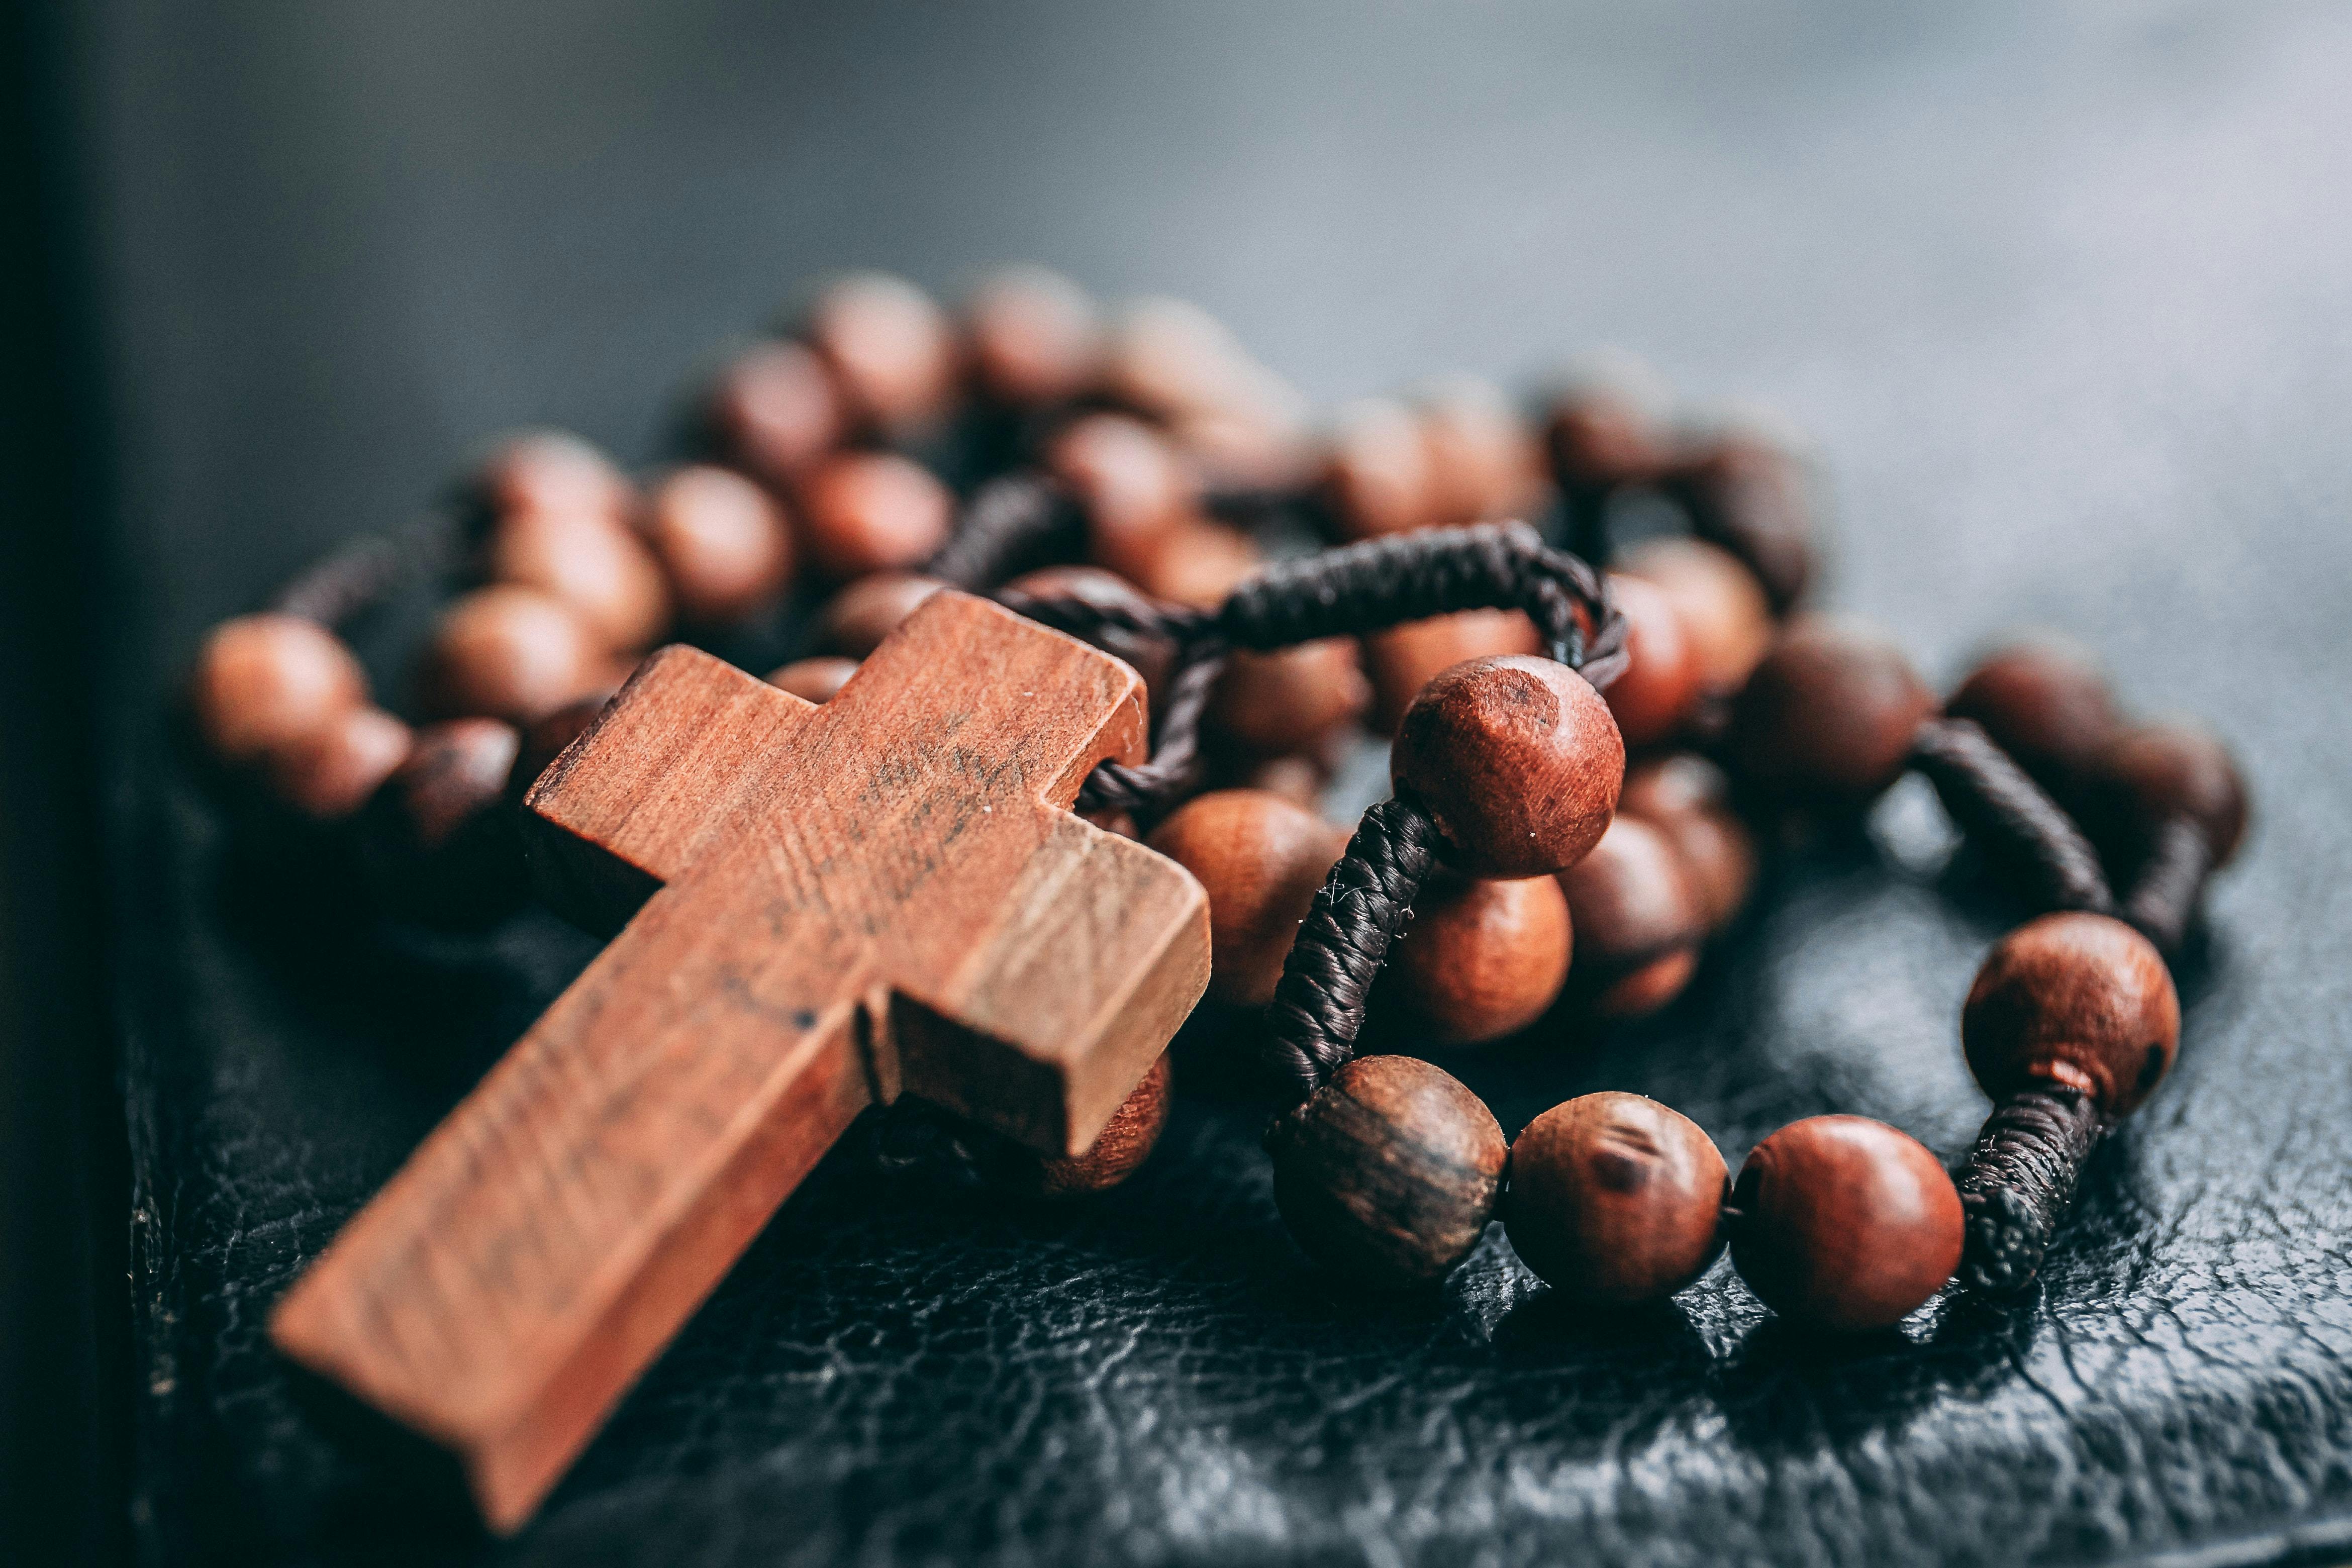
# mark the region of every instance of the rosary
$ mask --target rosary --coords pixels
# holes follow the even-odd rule
[[[1561,1296],[1602,1310],[1659,1300],[1696,1281],[1721,1254],[1776,1313],[1828,1332],[1885,1330],[1947,1287],[2013,1293],[2034,1279],[2091,1152],[2157,1087],[2176,1057],[2180,1012],[2168,964],[2246,829],[2246,794],[2231,758],[2199,728],[2129,722],[2092,666],[2054,643],[1995,652],[1940,703],[1887,637],[1801,609],[1816,551],[1803,465],[1747,431],[1686,432],[1614,384],[1570,386],[1531,419],[1483,383],[1360,405],[1312,430],[1289,389],[1199,311],[1157,300],[1108,321],[1066,281],[1025,269],[992,279],[954,317],[895,279],[852,276],[721,366],[692,407],[682,461],[641,487],[585,443],[549,433],[509,440],[409,532],[350,545],[204,644],[190,707],[214,778],[249,820],[342,868],[390,919],[478,928],[536,895],[611,942],[287,1293],[271,1322],[280,1350],[457,1454],[491,1527],[516,1529],[794,1186],[850,1128],[926,1104],[971,1171],[1051,1197],[1103,1190],[1144,1161],[1166,1117],[1169,1039],[1204,998],[1285,1106],[1265,1134],[1277,1206],[1299,1246],[1341,1279],[1389,1290],[1442,1279],[1499,1217],[1513,1249]],[[1759,828],[1793,816],[1851,822],[1916,771],[1988,865],[2040,913],[1994,945],[1961,1008],[1961,1047],[1994,1109],[1956,1173],[1904,1131],[1855,1115],[1810,1117],[1772,1133],[1732,1173],[1702,1129],[1649,1098],[1601,1091],[1555,1105],[1510,1139],[1463,1083],[1417,1057],[1356,1054],[1368,1015],[1390,1009],[1438,1043],[1473,1046],[1559,1017],[1631,1018],[1664,1008],[1748,895]],[[458,584],[416,667],[416,728],[376,704],[341,632],[415,582]],[[1392,793],[1343,831],[1314,807],[1365,726],[1390,737]],[[801,653],[761,680],[739,667],[759,649]]]

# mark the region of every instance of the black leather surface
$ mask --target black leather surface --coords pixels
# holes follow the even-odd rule
[[[1494,8],[1368,20],[1354,9],[811,13],[606,5],[561,32],[527,9],[267,6],[235,28],[175,7],[99,13],[87,53],[116,332],[123,526],[113,802],[141,1385],[137,1520],[152,1562],[2284,1563],[2352,1556],[2352,1033],[2345,1001],[2352,861],[2352,22],[2329,6],[1982,8],[1901,23],[1877,6],[1687,5],[1621,16]],[[996,254],[1042,254],[1102,287],[1197,294],[1322,399],[1455,363],[1514,374],[1604,340],[1653,353],[1689,389],[1769,396],[1816,436],[1843,505],[1837,602],[1886,619],[1935,672],[2004,626],[2055,622],[2112,660],[2132,703],[2205,714],[2237,745],[2258,788],[2260,829],[2190,966],[2180,1070],[2098,1161],[2040,1293],[2010,1309],[1942,1302],[1896,1338],[1825,1348],[1782,1333],[1721,1268],[1665,1311],[1613,1324],[1556,1310],[1494,1235],[1438,1298],[1396,1304],[1334,1295],[1290,1247],[1270,1205],[1255,1109],[1212,1091],[1201,1039],[1168,1138],[1134,1184],[1083,1208],[1024,1209],[829,1163],[790,1204],[522,1537],[487,1542],[412,1461],[269,1355],[261,1325],[276,1294],[592,951],[544,916],[464,942],[356,927],[325,877],[256,867],[163,743],[160,693],[197,631],[331,537],[398,520],[469,438],[524,418],[560,420],[644,454],[688,363],[808,268],[874,260],[940,282]],[[1818,1110],[1884,1116],[1956,1155],[1984,1112],[1956,1047],[1958,998],[2009,910],[1943,863],[1936,808],[1913,788],[1882,812],[1869,841],[1790,857],[1694,994],[1652,1027],[1599,1041],[1556,1032],[1456,1067],[1512,1129],[1559,1098],[1601,1086],[1647,1090],[1696,1116],[1733,1159],[1781,1121]]]

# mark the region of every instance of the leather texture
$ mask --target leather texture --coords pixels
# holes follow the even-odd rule
[[[2352,24],[2339,9],[2226,5],[1955,11],[1901,24],[1875,6],[1692,5],[1627,14],[1530,6],[1366,21],[1356,9],[820,11],[789,23],[749,7],[608,5],[577,34],[462,6],[276,8],[248,34],[103,11],[89,51],[111,213],[124,530],[112,801],[140,1371],[137,1524],[152,1563],[2317,1563],[2352,1557],[2352,100],[2340,89]],[[1835,603],[1884,619],[1938,678],[2004,626],[2058,624],[2106,658],[2136,708],[2203,714],[2235,744],[2257,789],[2258,831],[2186,965],[2180,1068],[2095,1163],[2037,1292],[2000,1308],[1947,1298],[1888,1337],[1823,1344],[1783,1330],[1722,1266],[1669,1307],[1623,1321],[1560,1310],[1494,1231],[1440,1293],[1396,1301],[1334,1291],[1289,1244],[1271,1205],[1260,1104],[1226,1087],[1213,1025],[1183,1040],[1174,1121],[1138,1178],[1097,1202],[1037,1207],[834,1156],[787,1205],[520,1537],[481,1537],[435,1467],[276,1359],[262,1329],[278,1292],[593,951],[539,912],[470,939],[377,928],[352,912],[332,866],[301,849],[256,857],[181,763],[158,715],[196,631],[342,531],[397,521],[472,437],[526,418],[563,422],[640,454],[694,358],[802,270],[873,258],[945,284],[977,255],[1042,253],[1108,291],[1149,285],[1196,294],[1321,399],[1464,363],[1508,375],[1601,340],[1654,352],[1686,387],[1765,395],[1814,435],[1843,507]],[[1886,1118],[1957,1158],[1985,1112],[1957,1047],[1958,1004],[1981,952],[2019,913],[1955,860],[1933,798],[1915,780],[1853,841],[1790,846],[1691,994],[1652,1025],[1588,1039],[1553,1024],[1485,1055],[1443,1055],[1513,1130],[1559,1099],[1601,1087],[1648,1091],[1698,1119],[1733,1160],[1787,1120],[1835,1110]]]

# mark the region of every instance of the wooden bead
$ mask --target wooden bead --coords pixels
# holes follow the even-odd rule
[[[816,458],[841,444],[849,418],[831,375],[815,352],[798,342],[772,340],[747,350],[720,372],[709,395],[707,416],[718,448],[763,483],[779,489],[791,486]]]
[[[1231,656],[1212,693],[1208,719],[1216,732],[1253,755],[1316,754],[1336,733],[1358,722],[1370,703],[1370,688],[1359,665],[1357,643],[1351,638],[1335,637],[1268,652],[1239,651]]]
[[[1319,759],[1295,755],[1263,758],[1250,764],[1241,782],[1241,786],[1273,794],[1311,811],[1318,809],[1330,776]]]
[[[1843,1332],[1889,1328],[1936,1294],[1958,1265],[1963,1243],[1963,1214],[1958,1192],[1937,1158],[1913,1138],[1885,1123],[1854,1115],[1811,1117],[1782,1128],[1756,1147],[1743,1165],[1732,1192],[1731,1250],[1735,1267],[1759,1298],[1787,1320]]]
[[[2229,862],[2242,844],[2249,819],[2248,795],[2237,763],[2221,741],[2195,724],[2177,722],[2136,726],[2113,737],[2090,763],[2102,809],[2144,837],[2168,820],[2185,818],[2194,823],[2205,837],[2216,868]]]
[[[1357,540],[1411,531],[1428,525],[1434,514],[1433,485],[1430,453],[1415,413],[1400,403],[1383,399],[1360,402],[1342,410],[1328,437],[1320,485],[1339,538]]]
[[[887,572],[863,577],[837,593],[819,615],[819,635],[822,645],[835,653],[857,660],[868,655],[917,607],[945,586],[940,580],[910,573]]]
[[[1402,997],[1426,1023],[1433,1038],[1447,1045],[1486,1043],[1517,1032],[1540,1018],[1557,998],[1570,971],[1571,926],[1569,907],[1558,882],[1549,876],[1507,881],[1447,877],[1433,879],[1414,901],[1412,920],[1390,950],[1387,968]]]
[[[1517,610],[1471,610],[1408,622],[1363,637],[1364,660],[1373,689],[1371,724],[1380,734],[1392,735],[1407,709],[1434,676],[1466,660],[1494,656],[1537,655],[1543,651],[1542,637],[1529,616]]]
[[[1641,1095],[1609,1091],[1584,1095],[1552,1107],[1528,1124],[1510,1147],[1508,1194],[1503,1205],[1507,1236],[1523,1262],[1569,1300],[1622,1306],[1663,1300],[1698,1279],[1724,1249],[1722,1209],[1730,1186],[1726,1163],[1705,1131],[1682,1114]]]
[[[1198,487],[1168,441],[1138,419],[1107,412],[1084,416],[1059,432],[1047,450],[1046,467],[1077,501],[1087,520],[1088,554],[1095,563],[1124,575],[1138,576],[1172,532],[1192,520],[1199,502]]]
[[[948,317],[929,297],[904,279],[877,272],[844,277],[824,289],[812,305],[804,326],[808,342],[826,364],[851,411],[871,426],[894,434],[919,431],[940,419],[953,397],[960,369],[955,337]]]
[[[1552,404],[1546,421],[1547,444],[1554,471],[1565,484],[1593,489],[1656,482],[1676,457],[1670,434],[1638,400],[1606,385],[1587,385],[1564,391]]]
[[[198,732],[215,757],[230,765],[243,765],[320,734],[331,723],[367,701],[367,680],[355,658],[331,630],[304,616],[262,612],[228,620],[211,631],[200,650],[191,679],[190,700]]]
[[[265,772],[271,795],[314,822],[338,821],[354,815],[407,755],[412,742],[410,728],[392,714],[368,704],[345,709],[300,738],[266,754]]]
[[[1348,833],[1286,800],[1258,790],[1224,790],[1201,795],[1165,819],[1148,837],[1148,845],[1192,871],[1207,893],[1212,942],[1209,995],[1221,1003],[1260,1007],[1271,1000],[1292,942],[1319,886],[1347,847]]]
[[[612,460],[588,442],[562,431],[541,430],[523,432],[501,442],[478,469],[473,481],[479,505],[493,517],[526,512],[601,517],[613,521],[625,521],[635,503],[634,486]]]
[[[1517,515],[1528,510],[1541,493],[1541,465],[1536,443],[1504,394],[1489,383],[1465,377],[1438,384],[1425,395],[1419,416],[1430,478],[1430,517],[1438,525],[1459,524]]]
[[[1247,534],[1228,526],[1196,518],[1186,520],[1160,539],[1137,568],[1133,580],[1150,595],[1162,601],[1201,608],[1214,608],[1222,605],[1237,585],[1260,567],[1260,552]]]
[[[1660,829],[1637,817],[1620,814],[1588,855],[1558,877],[1576,930],[1576,966],[1591,1011],[1601,1017],[1633,1017],[1657,1011],[1679,994],[1696,968],[1697,950],[1706,930],[1706,910],[1678,854]]]
[[[1071,401],[1080,395],[1097,375],[1103,351],[1103,331],[1096,309],[1085,292],[1068,279],[1043,268],[1024,267],[1006,269],[983,283],[966,304],[966,323],[972,370],[979,384],[989,395],[1018,407],[1036,407]]]
[[[1944,707],[1948,716],[1976,721],[1994,742],[2046,785],[2070,784],[2082,778],[2095,755],[2122,729],[2122,716],[2106,679],[2089,657],[2073,646],[2051,639],[2002,647],[1981,660],[1953,692]]]
[[[466,718],[427,726],[417,731],[408,757],[386,780],[363,812],[360,845],[362,871],[377,904],[391,913],[434,925],[464,926],[497,918],[518,907],[525,895],[523,864],[507,790],[520,755],[521,738],[514,725],[486,718]]]
[[[1864,805],[1890,786],[1904,772],[1917,727],[1936,710],[1936,701],[1897,645],[1873,627],[1841,618],[1806,616],[1792,622],[1752,676],[1734,705],[1729,735],[1730,752],[1746,781],[1781,796],[1846,807]]]
[[[1684,503],[1703,532],[1726,542],[1757,576],[1772,605],[1785,607],[1801,598],[1810,585],[1814,572],[1814,507],[1811,480],[1801,459],[1775,442],[1737,433],[1715,439],[1678,465],[1668,489]]]
[[[1698,662],[1705,689],[1732,693],[1741,687],[1771,644],[1776,628],[1762,585],[1746,566],[1723,549],[1698,540],[1669,537],[1645,541],[1625,551],[1617,564],[1622,574],[1646,580],[1664,593],[1676,607]]]
[[[1477,1245],[1496,1202],[1508,1146],[1486,1104],[1450,1075],[1417,1058],[1373,1055],[1346,1063],[1312,1099],[1277,1121],[1267,1134],[1276,1204],[1292,1235],[1308,1254],[1352,1283],[1381,1289],[1406,1289],[1439,1281]]]
[[[532,510],[509,511],[495,518],[485,543],[485,571],[494,582],[539,590],[572,605],[601,643],[614,650],[641,650],[660,637],[669,625],[673,606],[668,586],[651,550],[625,521],[609,511]]]
[[[1675,848],[1699,903],[1706,928],[1717,931],[1730,921],[1746,902],[1757,871],[1757,858],[1752,835],[1728,805],[1729,783],[1718,766],[1696,754],[1679,753],[1654,759],[1630,770],[1620,802],[1620,816],[1634,816],[1657,828]]]
[[[913,568],[930,558],[949,538],[953,518],[953,499],[944,485],[921,465],[892,452],[840,452],[819,462],[803,489],[801,520],[809,557],[819,571],[836,580],[848,580],[883,570]]]
[[[1590,851],[1609,825],[1622,784],[1624,746],[1605,703],[1580,674],[1548,658],[1516,656],[1475,660],[1445,671],[1428,683],[1403,718],[1391,760],[1396,792],[1426,810],[1441,835],[1441,854],[1455,869],[1471,876],[1508,879],[1549,874],[1573,865]]]
[[[2121,1117],[2136,1110],[2168,1071],[2177,1052],[2180,1011],[2175,986],[2159,953],[2145,937],[2118,921],[2093,913],[2062,912],[2033,920],[2003,937],[1982,964],[1964,1007],[1962,1026],[1966,1058],[1979,1084],[1997,1100],[2038,1085],[2063,1085],[2086,1094],[2105,1115]]]
[[[1677,732],[1687,721],[1702,693],[1702,672],[1698,658],[1672,599],[1664,591],[1643,579],[1612,574],[1606,581],[1611,600],[1626,619],[1628,666],[1603,693],[1628,747],[1637,749],[1659,743]]]
[[[1189,413],[1226,409],[1247,400],[1254,370],[1248,357],[1224,326],[1204,310],[1184,301],[1162,298],[1139,300],[1124,310],[1112,328],[1104,369],[1106,388],[1118,402],[1150,416],[1172,419]]]
[[[764,490],[737,473],[709,465],[688,465],[673,471],[653,490],[646,533],[672,588],[679,615],[691,624],[709,626],[739,621],[775,602],[788,584],[793,566],[793,540],[779,510]]]
[[[1165,1053],[1157,1057],[1140,1082],[1118,1109],[1087,1152],[1081,1155],[1036,1160],[1025,1182],[1047,1197],[1077,1197],[1103,1191],[1122,1183],[1139,1168],[1150,1152],[1165,1125],[1171,1103],[1171,1068]]]
[[[536,589],[502,584],[477,590],[457,599],[442,615],[425,655],[420,685],[425,705],[435,713],[455,716],[485,716],[523,724],[614,681],[612,659],[579,612],[564,601]]]
[[[768,684],[820,705],[832,698],[855,675],[861,664],[857,659],[834,656],[818,656],[793,661],[771,671],[764,679]]]

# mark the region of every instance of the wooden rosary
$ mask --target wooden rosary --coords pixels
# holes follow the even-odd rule
[[[2167,963],[2246,829],[2245,791],[2227,752],[2195,728],[2126,724],[2095,669],[2054,645],[1996,653],[1940,704],[1884,636],[1797,610],[1815,570],[1803,466],[1754,434],[1682,432],[1615,386],[1570,387],[1533,423],[1477,383],[1354,407],[1315,433],[1292,393],[1197,310],[1152,301],[1108,324],[1070,284],[1027,270],[992,280],[955,321],[905,283],[858,276],[822,290],[791,329],[729,357],[687,421],[693,458],[640,488],[585,443],[537,434],[501,446],[418,528],[349,547],[205,642],[192,685],[194,724],[225,784],[278,830],[338,854],[388,916],[460,926],[499,919],[533,891],[612,942],[287,1294],[271,1326],[286,1352],[458,1453],[491,1525],[518,1526],[793,1186],[861,1114],[909,1096],[951,1113],[950,1141],[973,1169],[1048,1195],[1099,1191],[1140,1164],[1166,1117],[1166,1043],[1206,993],[1286,1102],[1266,1134],[1279,1211],[1304,1248],[1339,1276],[1381,1289],[1442,1279],[1499,1216],[1518,1256],[1563,1296],[1601,1306],[1658,1300],[1695,1281],[1727,1245],[1740,1277],[1783,1317],[1832,1331],[1885,1329],[1952,1281],[1998,1293],[2033,1279],[2091,1152],[2169,1069],[2180,1018]],[[1908,771],[1927,776],[1966,837],[2043,913],[1997,943],[1964,1004],[1962,1047],[1994,1110],[1955,1177],[1906,1133],[1858,1116],[1801,1120],[1758,1144],[1736,1177],[1696,1123],[1639,1095],[1591,1093],[1538,1115],[1512,1141],[1461,1082],[1418,1058],[1355,1054],[1369,1011],[1391,1007],[1453,1046],[1511,1036],[1559,1009],[1630,1018],[1672,1002],[1755,878],[1754,824],[1792,814],[1853,819]],[[339,633],[412,580],[468,585],[441,614],[417,673],[417,729],[379,707]],[[1345,833],[1313,807],[1364,724],[1391,736],[1392,793]],[[643,651],[677,628],[742,662],[814,624],[816,642],[761,681],[692,646]],[[1644,509],[1687,530],[1614,548]],[[1319,531],[1338,547],[1262,557]]]

